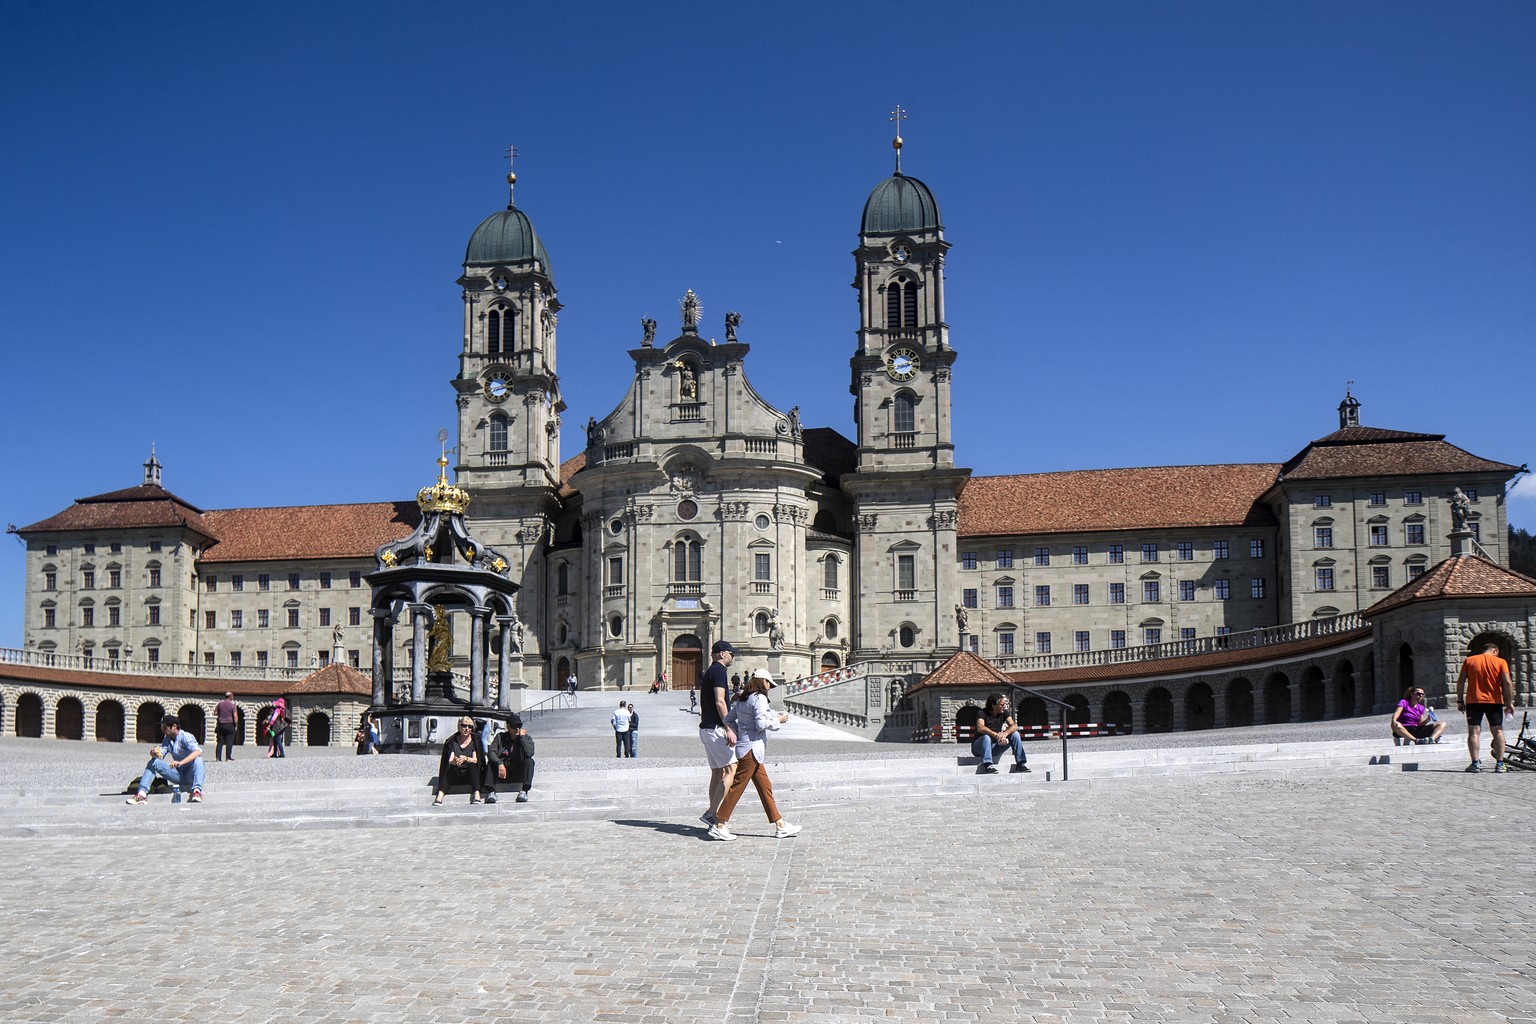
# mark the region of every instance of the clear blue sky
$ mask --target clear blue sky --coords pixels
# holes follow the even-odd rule
[[[857,322],[851,252],[865,196],[891,169],[889,110],[906,106],[904,169],[934,188],[952,247],[948,269],[959,461],[981,474],[1156,464],[1280,461],[1336,425],[1335,407],[1351,379],[1367,425],[1437,432],[1481,456],[1536,463],[1530,385],[1536,315],[1536,4],[1518,3],[885,3],[260,3],[9,3],[0,8],[0,331],[6,357],[0,417],[12,467],[0,517],[27,525],[86,495],[135,484],[154,441],[171,490],[205,508],[403,499],[432,477],[436,430],[454,425],[452,378],[460,341],[459,264],[473,226],[505,203],[503,147],[519,146],[517,199],[548,246],[560,292],[566,457],[623,395],[643,315],[671,326],[686,288],[702,296],[705,333],[723,337],[723,313],[740,310],[750,379],[767,401],[852,435],[848,363]],[[10,537],[0,547],[0,646],[20,643],[23,548]],[[1536,529],[1536,489],[1526,477],[1509,507],[1515,525]]]

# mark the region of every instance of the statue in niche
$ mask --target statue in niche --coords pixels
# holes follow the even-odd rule
[[[589,446],[594,445],[601,442],[603,433],[601,428],[597,424],[595,417],[590,417],[586,426],[587,442]]]
[[[732,311],[727,313],[725,319],[726,339],[727,343],[735,343],[737,339],[736,331],[741,322],[741,315],[737,312]]]
[[[1459,486],[1454,489],[1450,502],[1453,532],[1462,532],[1471,533],[1469,522],[1471,510],[1471,504],[1469,499]]]
[[[428,647],[427,670],[434,673],[451,671],[451,657],[453,637],[447,611],[442,605],[433,606],[433,622],[428,635]]]
[[[641,322],[643,331],[642,347],[653,347],[657,323],[653,318],[642,318]]]
[[[679,387],[681,399],[692,401],[697,399],[698,391],[698,386],[696,374],[690,365],[680,359],[676,364],[679,373],[680,383]]]
[[[779,611],[775,608],[770,614],[768,637],[770,645],[775,650],[783,649],[785,642],[785,634],[779,616]]]
[[[698,296],[689,289],[680,303],[681,319],[684,332],[693,334],[697,332],[697,328],[702,312],[702,307]]]

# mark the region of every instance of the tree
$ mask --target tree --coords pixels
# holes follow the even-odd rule
[[[1509,527],[1509,568],[1528,576],[1536,577],[1536,537],[1525,530]]]

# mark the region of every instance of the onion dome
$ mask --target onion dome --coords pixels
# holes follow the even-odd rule
[[[904,175],[898,172],[875,187],[864,206],[860,235],[889,235],[912,234],[943,229],[938,206],[931,190],[920,180]]]

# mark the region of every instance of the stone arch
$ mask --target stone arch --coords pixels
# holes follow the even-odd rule
[[[1226,689],[1226,706],[1225,725],[1229,727],[1245,727],[1254,725],[1254,695],[1252,683],[1246,677],[1237,677],[1228,682]]]
[[[1400,692],[1414,685],[1415,679],[1414,653],[1410,644],[1404,642],[1399,647],[1396,658],[1397,678],[1396,690]]]
[[[1285,674],[1277,672],[1268,677],[1265,683],[1263,692],[1265,719],[1266,723],[1275,724],[1285,723],[1291,721],[1291,696],[1289,679]]]
[[[1102,718],[1104,723],[1116,726],[1126,734],[1133,731],[1133,709],[1131,699],[1127,693],[1116,690],[1105,695]]]
[[[982,708],[968,702],[956,711],[954,719],[956,742],[969,743],[973,736],[976,723],[982,712]]]
[[[1498,645],[1498,655],[1507,662],[1513,662],[1514,644],[1510,636],[1504,632],[1486,630],[1473,636],[1467,643],[1463,656],[1481,653],[1483,647],[1487,644],[1492,643]]]
[[[126,713],[123,705],[115,699],[104,699],[97,704],[95,715],[95,737],[98,742],[123,742],[125,738],[125,727]]]
[[[820,665],[821,671],[830,671],[840,668],[839,654],[829,651],[824,653],[821,658]]]
[[[1338,663],[1334,670],[1333,682],[1335,691],[1335,704],[1337,717],[1352,717],[1357,714],[1359,694],[1353,666],[1349,660],[1345,659]]]
[[[569,658],[562,656],[556,661],[555,672],[555,689],[564,689],[566,684],[566,680],[569,676],[571,671],[571,664]]]
[[[28,692],[20,695],[17,700],[15,730],[16,736],[42,738],[44,705],[41,696]]]
[[[1184,698],[1186,730],[1201,730],[1215,728],[1215,703],[1213,691],[1209,685],[1203,682],[1197,682],[1187,688]]]
[[[1037,696],[1026,696],[1018,705],[1016,722],[1021,728],[1033,726],[1046,727],[1050,726],[1049,710],[1045,702]]]
[[[269,722],[275,712],[275,705],[269,704],[259,708],[257,718],[256,740],[258,746],[268,746],[271,742],[271,737],[268,727]]]
[[[135,713],[135,741],[142,743],[158,743],[163,737],[161,729],[161,721],[165,713],[164,707],[159,703],[151,701],[140,704]]]
[[[1072,706],[1066,710],[1066,719],[1069,724],[1086,724],[1090,722],[1090,707],[1088,699],[1085,695],[1078,693],[1067,696],[1064,701]]]
[[[181,729],[190,733],[198,740],[199,744],[206,742],[206,714],[204,708],[199,704],[189,703],[180,707],[177,713],[178,722]]]
[[[1174,707],[1172,695],[1166,688],[1160,686],[1149,689],[1144,698],[1144,720],[1147,733],[1171,732],[1173,728],[1174,714]]]
[[[1304,670],[1299,683],[1300,721],[1318,721],[1326,717],[1326,694],[1323,671],[1320,667],[1313,665]]]
[[[60,697],[55,707],[54,716],[54,737],[60,739],[83,740],[84,720],[84,708],[80,700],[72,696]]]
[[[332,721],[330,716],[322,711],[313,711],[305,718],[306,740],[306,746],[327,746],[331,744]]]

